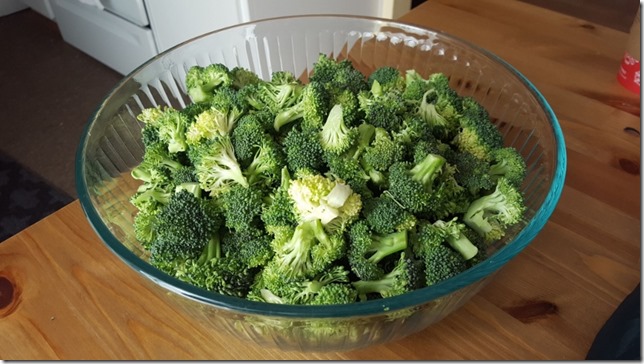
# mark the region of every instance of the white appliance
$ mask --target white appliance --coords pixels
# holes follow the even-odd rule
[[[122,74],[127,74],[153,56],[189,39],[207,32],[244,22],[278,16],[312,14],[345,14],[371,16],[386,18],[396,18],[410,9],[412,0],[205,0],[50,0],[53,18],[57,23],[64,40]]]

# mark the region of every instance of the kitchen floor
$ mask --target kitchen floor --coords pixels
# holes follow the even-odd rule
[[[4,55],[0,68],[0,99],[2,103],[2,121],[0,125],[0,150],[71,197],[75,197],[74,168],[76,148],[86,122],[102,99],[123,76],[63,41],[55,23],[31,10],[24,10],[0,18],[0,47]],[[638,0],[521,0],[523,1],[564,13],[577,16],[627,33],[639,4]]]

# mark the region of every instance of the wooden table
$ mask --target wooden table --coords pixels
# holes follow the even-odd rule
[[[108,251],[88,224],[77,201],[0,244],[0,359],[426,359],[583,359],[597,332],[621,301],[640,281],[640,98],[618,86],[615,77],[623,52],[627,34],[519,2],[503,0],[431,0],[402,17],[402,21],[441,29],[489,49],[514,65],[542,91],[560,120],[567,141],[569,165],[565,189],[552,218],[534,242],[498,273],[492,282],[462,308],[434,326],[400,341],[346,353],[289,353],[257,347],[228,336],[201,329],[199,324],[177,314],[170,301]]]

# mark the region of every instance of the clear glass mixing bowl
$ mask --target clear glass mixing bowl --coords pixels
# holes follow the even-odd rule
[[[89,120],[77,151],[76,181],[80,202],[90,223],[107,246],[131,268],[137,271],[174,299],[180,313],[197,317],[201,325],[211,325],[216,333],[223,330],[261,345],[274,346],[287,350],[323,351],[328,350],[348,350],[398,339],[424,329],[460,307],[489,282],[491,276],[526,247],[540,231],[553,211],[562,191],[566,167],[565,143],[554,112],[534,85],[509,64],[485,50],[442,32],[381,19],[343,16],[301,16],[270,19],[243,24],[212,32],[183,43],[155,57],[124,78],[106,97]],[[415,69],[424,76],[434,72],[443,72],[449,76],[453,87],[462,95],[473,96],[486,108],[503,135],[506,145],[516,147],[527,160],[528,175],[522,188],[527,206],[525,222],[508,233],[502,241],[490,248],[490,258],[457,276],[435,285],[396,297],[346,305],[314,306],[298,306],[261,303],[221,295],[194,287],[165,274],[148,263],[148,256],[134,236],[132,223],[136,210],[128,201],[139,185],[130,175],[130,170],[140,162],[143,152],[140,136],[141,124],[134,118],[143,108],[165,105],[180,109],[190,103],[184,85],[184,78],[190,66],[222,63],[231,68],[237,66],[246,67],[268,80],[273,71],[288,70],[307,82],[307,75],[321,52],[337,59],[348,59],[366,74],[383,65],[394,66],[401,70]]]

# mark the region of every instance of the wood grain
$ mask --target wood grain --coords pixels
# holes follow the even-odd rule
[[[100,241],[88,223],[77,201],[0,244],[0,359],[239,359],[430,360],[434,359],[533,360],[583,360],[597,331],[625,296],[638,284],[640,277],[640,100],[619,86],[615,78],[627,34],[517,1],[495,0],[466,1],[430,0],[403,17],[402,21],[440,29],[488,49],[513,64],[541,90],[559,119],[567,142],[569,167],[565,187],[556,211],[534,242],[496,274],[491,283],[460,309],[432,327],[396,342],[343,353],[295,353],[263,348],[208,329],[173,303],[172,299],[115,257]]]

